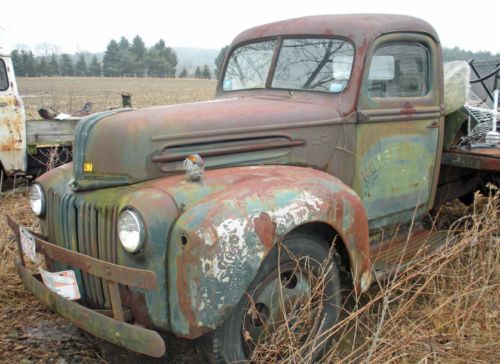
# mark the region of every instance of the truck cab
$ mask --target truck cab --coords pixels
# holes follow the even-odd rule
[[[230,51],[232,56],[227,59],[226,70],[218,89],[218,97],[253,95],[282,98],[289,102],[307,102],[329,111],[319,117],[311,113],[301,128],[288,128],[285,122],[280,132],[291,138],[305,138],[309,142],[292,153],[292,163],[302,163],[325,171],[337,177],[354,189],[363,202],[371,228],[406,222],[412,219],[416,211],[418,219],[430,209],[436,190],[444,123],[443,73],[440,43],[436,33],[431,27],[413,17],[379,16],[358,17],[356,36],[365,40],[370,39],[369,45],[361,46],[347,23],[349,17],[337,16],[332,23],[328,16],[315,18],[315,23],[304,25],[300,37],[295,37],[299,19],[268,26],[265,34],[280,34],[267,41],[250,42],[256,35],[249,31],[240,35]],[[271,53],[268,48],[280,48],[278,58],[271,69]],[[331,30],[332,35],[318,36],[321,27]],[[383,34],[377,34],[383,27],[380,21],[388,22]],[[252,58],[245,63],[245,57]]]
[[[25,286],[43,302],[79,327],[111,342],[151,356],[162,356],[166,346],[158,331],[167,331],[203,345],[208,360],[231,362],[247,360],[256,344],[302,302],[309,300],[319,277],[323,277],[322,299],[313,322],[299,334],[321,336],[338,320],[342,298],[341,281],[349,281],[355,295],[368,290],[374,276],[392,272],[395,265],[413,264],[424,246],[430,251],[444,242],[444,236],[428,227],[423,219],[436,202],[445,130],[442,52],[438,36],[430,24],[409,16],[361,14],[306,17],[258,26],[238,34],[228,50],[213,101],[137,110],[114,110],[90,116],[80,121],[75,131],[74,160],[39,177],[30,194],[33,211],[39,216],[42,234],[35,234],[9,220],[19,239],[20,252],[30,248],[45,255],[49,273],[71,268],[76,277],[73,286],[80,293],[77,303],[59,296],[30,275],[24,266],[22,252],[16,265]],[[314,357],[328,344],[325,340]]]
[[[22,176],[30,178],[35,177],[52,168],[71,161],[72,140],[75,128],[80,117],[70,117],[63,120],[39,119],[27,120],[23,101],[19,93],[11,56],[6,50],[0,47],[0,173],[7,177],[13,177]]]

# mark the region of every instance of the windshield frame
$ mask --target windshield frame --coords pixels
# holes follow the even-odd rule
[[[226,57],[224,61],[224,66],[218,81],[218,92],[225,93],[256,91],[276,90],[280,91],[297,92],[316,93],[328,95],[338,95],[343,93],[350,87],[355,66],[357,49],[354,43],[351,39],[341,36],[328,36],[318,35],[302,34],[300,35],[295,35],[277,36],[258,38],[239,43],[231,47],[230,52]],[[345,86],[341,91],[337,92],[310,89],[292,88],[284,88],[272,87],[272,83],[275,75],[277,65],[282,48],[283,40],[291,40],[309,39],[336,40],[343,41],[351,45],[353,52],[352,64],[347,84]],[[223,85],[230,58],[233,56],[234,51],[246,45],[268,41],[272,41],[276,41],[271,60],[271,62],[264,87],[239,89],[233,90],[224,90]]]

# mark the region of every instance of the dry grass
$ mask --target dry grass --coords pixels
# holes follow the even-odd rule
[[[50,311],[26,291],[14,269],[13,262],[17,255],[17,249],[13,235],[6,223],[5,214],[7,213],[18,222],[34,231],[39,231],[38,223],[29,206],[26,187],[22,187],[9,192],[0,193],[0,329],[0,363],[18,363],[23,361],[27,363],[58,363],[60,358],[70,359],[69,363],[90,363],[103,362],[97,340],[93,340],[81,333],[78,329]],[[34,273],[36,267],[28,265]]]
[[[59,357],[72,358],[71,362],[95,362],[100,360],[100,350],[88,336],[83,336],[73,327],[44,307],[25,290],[13,267],[13,261],[16,255],[16,249],[12,235],[4,217],[7,213],[22,224],[36,230],[36,221],[29,206],[26,189],[18,188],[12,191],[2,193],[0,188],[0,352],[0,363],[15,363],[27,358],[35,362],[54,362]],[[131,93],[134,108],[186,102],[207,100],[213,98],[215,87],[215,81],[193,80],[110,78],[18,78],[18,85],[25,104],[27,119],[39,119],[37,108],[50,106],[61,112],[72,113],[78,111],[86,101],[93,102],[93,112],[105,110],[121,105],[121,92]],[[50,169],[59,156],[51,154],[46,169]],[[3,187],[11,187],[14,181],[3,181]],[[17,180],[15,187],[26,182]]]
[[[13,360],[27,357],[25,351],[27,347],[18,340],[23,327],[35,323],[41,316],[45,316],[49,313],[25,290],[14,270],[13,262],[17,254],[12,234],[3,215],[8,213],[18,221],[26,226],[36,229],[37,222],[31,211],[26,195],[26,189],[22,188],[11,192],[0,194],[0,209],[1,213],[0,222],[0,320],[0,358]],[[46,355],[45,351],[36,356],[42,357]]]
[[[93,105],[93,113],[121,106],[121,93],[131,93],[133,107],[145,107],[207,100],[212,99],[215,93],[216,81],[212,80],[151,78],[100,78],[54,77],[52,78],[17,78],[20,93],[23,98],[28,119],[39,119],[38,112],[39,107],[52,107],[60,112],[72,114],[80,110],[86,101],[90,101]]]
[[[317,312],[317,303],[310,302],[301,306],[291,325],[283,325],[271,339],[254,352],[254,361],[260,363],[279,362],[292,363],[306,363],[312,361],[311,351],[325,340],[336,339],[324,362],[397,363],[499,363],[500,319],[498,311],[500,306],[500,264],[499,224],[500,192],[495,196],[489,198],[478,196],[475,205],[467,208],[457,202],[446,207],[438,216],[439,226],[449,228],[448,244],[443,250],[428,257],[417,265],[401,271],[397,277],[374,287],[358,301],[351,299],[340,323],[327,332],[326,336],[316,337],[304,344],[291,326],[310,325],[312,312]],[[12,267],[12,262],[16,254],[13,238],[2,215],[0,221],[0,311],[0,362],[17,362],[26,357],[39,362],[52,362],[65,349],[64,358],[76,351],[83,362],[93,362],[100,359],[99,345],[87,339],[77,345],[73,343],[69,350],[59,331],[56,339],[42,344],[29,340],[33,333],[25,328],[38,328],[41,322],[63,321],[43,307],[24,290]],[[0,195],[0,210],[2,214],[7,212],[21,223],[36,230],[36,220],[30,212],[25,188]],[[323,282],[319,280],[316,292],[320,293]],[[42,328],[43,335],[52,329]],[[72,340],[79,335],[72,334],[68,340]]]
[[[297,340],[297,327],[308,325],[317,311],[312,304],[302,305],[291,323],[281,325],[279,332],[253,353],[253,362],[263,362],[303,363],[312,362],[312,351],[326,341],[333,339],[333,343],[323,362],[354,363],[489,363],[500,362],[500,319],[498,310],[500,306],[500,191],[495,194],[489,198],[477,195],[474,205],[466,208],[458,202],[445,207],[439,213],[436,221],[440,227],[447,227],[448,233],[447,243],[444,249],[431,255],[387,281],[376,285],[358,301],[353,297],[346,305],[343,320],[322,336],[317,336],[306,341]],[[319,298],[322,282],[314,290]]]
[[[500,270],[499,211],[500,197],[497,191],[496,196],[488,198],[478,196],[475,205],[467,208],[457,202],[447,206],[437,216],[437,227],[449,231],[448,244],[443,250],[430,256],[419,264],[401,271],[397,277],[375,286],[358,300],[350,298],[340,322],[323,337],[316,337],[304,344],[286,324],[269,341],[254,352],[254,362],[268,363],[278,361],[293,363],[310,362],[312,357],[308,353],[324,340],[334,338],[334,342],[324,361],[337,362],[384,363],[390,362],[405,363],[489,363],[500,362],[498,345],[500,341]],[[54,362],[57,358],[78,356],[82,362],[96,362],[100,360],[99,347],[87,337],[77,345],[78,333],[65,336],[58,330],[48,339],[54,327],[40,326],[45,322],[55,322],[65,326],[64,321],[48,311],[26,292],[13,269],[12,262],[16,254],[14,241],[3,215],[8,213],[23,225],[36,229],[36,220],[30,212],[25,188],[0,194],[0,362],[12,363],[27,359],[37,362]],[[30,118],[37,118],[37,109],[41,106],[52,106],[62,112],[76,112],[87,100],[94,103],[94,112],[121,105],[120,92],[132,92],[134,105],[139,107],[211,99],[216,82],[199,80],[74,78],[27,79],[20,78],[19,83]],[[309,325],[318,306],[311,302],[301,306],[293,325]],[[321,278],[315,292],[321,294]],[[38,334],[33,328],[40,328]],[[74,343],[68,347],[68,340]]]

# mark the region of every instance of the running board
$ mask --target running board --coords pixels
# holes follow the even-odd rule
[[[420,260],[442,247],[446,241],[446,232],[432,232],[427,230],[423,230],[414,233],[409,237],[400,238],[396,237],[388,241],[382,242],[371,247],[371,253],[374,273],[377,279],[381,279],[388,275],[391,275],[407,266]]]

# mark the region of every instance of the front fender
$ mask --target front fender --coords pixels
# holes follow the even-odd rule
[[[189,338],[196,338],[213,329],[224,320],[240,299],[255,276],[262,261],[272,246],[297,227],[310,222],[323,222],[335,229],[342,239],[349,255],[355,286],[360,292],[360,280],[369,280],[370,265],[368,243],[368,226],[365,211],[357,195],[337,178],[320,171],[305,168],[285,166],[262,166],[233,168],[206,172],[204,184],[220,184],[219,178],[227,182],[224,188],[206,196],[186,209],[178,219],[171,234],[168,249],[169,305],[170,309],[171,329],[177,335]]]

